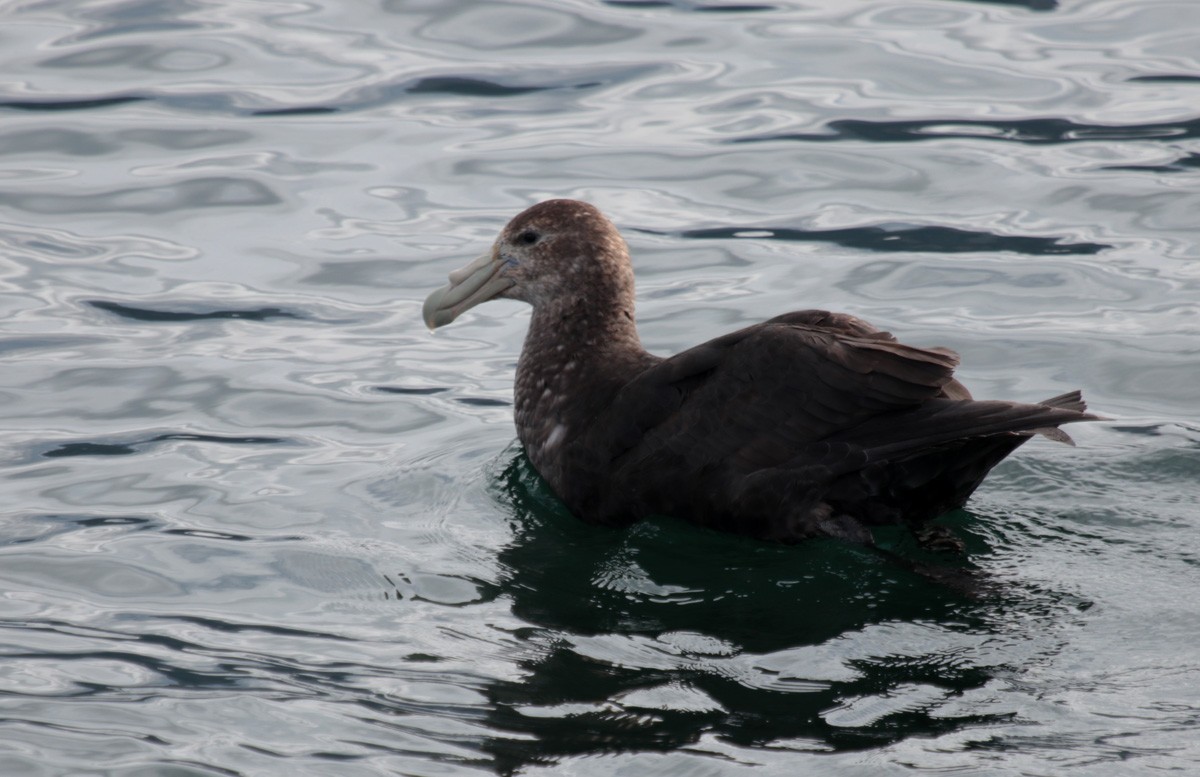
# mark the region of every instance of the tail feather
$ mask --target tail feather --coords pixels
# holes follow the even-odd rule
[[[1101,416],[1087,413],[1087,407],[1080,390],[1074,390],[1037,403],[1044,406],[1075,411],[1081,414],[1080,418],[1073,420],[1106,420]],[[1028,434],[1037,434],[1054,441],[1063,443],[1074,447],[1075,443],[1069,434],[1057,427],[1043,427],[1029,430]]]
[[[1062,424],[1103,419],[1083,411],[1086,406],[1079,391],[1075,391],[1034,404],[993,401],[959,400],[933,400],[908,412],[872,419],[829,440],[849,443],[862,449],[870,460],[896,459],[913,455],[924,450],[968,439],[996,436],[1027,437],[1040,433],[1052,440],[1071,444],[1071,438],[1057,428]]]
[[[1085,413],[1087,409],[1086,401],[1084,401],[1080,390],[1074,390],[1037,403],[1046,406],[1076,411],[1081,413]]]
[[[1053,441],[1069,445],[1075,448],[1076,444],[1072,437],[1066,432],[1057,427],[1043,427],[1032,429],[1027,432],[1017,432],[1020,434],[1028,436],[1039,435]]]

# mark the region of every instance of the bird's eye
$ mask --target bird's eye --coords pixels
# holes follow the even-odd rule
[[[518,236],[517,241],[525,245],[532,245],[538,242],[540,236],[535,232],[531,230],[526,230]]]

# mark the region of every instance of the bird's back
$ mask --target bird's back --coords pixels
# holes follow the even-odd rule
[[[860,527],[883,523],[918,524],[963,504],[994,465],[1038,430],[1053,429],[1058,424],[1088,419],[1076,394],[1044,404],[974,401],[951,376],[958,357],[947,349],[913,349],[851,317],[806,310],[735,332],[654,364],[624,385],[576,442],[591,453],[585,470],[563,474],[570,480],[603,484],[572,505],[573,488],[560,490],[575,513],[600,523],[623,524],[651,514],[668,514],[726,530],[787,541],[822,535],[861,535]]]

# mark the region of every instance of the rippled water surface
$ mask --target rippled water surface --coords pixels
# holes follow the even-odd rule
[[[966,775],[1127,775],[1200,770],[1200,424],[1200,48],[1200,4],[1186,0],[824,0],[715,3],[683,0],[393,0],[388,2],[26,1],[0,7],[0,272],[3,519],[0,523],[0,773],[15,775],[903,775],[922,768]],[[972,599],[866,551],[826,542],[787,548],[711,534],[667,519],[619,533],[585,526],[563,512],[514,445],[510,386],[529,311],[513,302],[485,305],[433,336],[420,324],[420,302],[526,204],[558,195],[595,201],[623,229],[635,254],[643,341],[662,354],[785,310],[815,306],[856,313],[916,344],[951,346],[964,355],[960,376],[980,396],[1034,401],[1078,387],[1112,421],[1073,429],[1077,449],[1035,440],[995,471],[966,510],[949,516],[991,587]]]

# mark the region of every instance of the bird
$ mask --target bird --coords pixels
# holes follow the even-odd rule
[[[1074,445],[1059,425],[1093,420],[1078,390],[1035,403],[975,399],[953,374],[960,357],[951,349],[910,346],[853,315],[822,310],[792,311],[721,336],[665,358],[643,349],[636,324],[634,271],[626,242],[612,222],[589,202],[552,198],[529,207],[509,221],[488,251],[449,276],[449,283],[427,296],[422,315],[430,330],[449,324],[467,310],[492,299],[520,300],[533,308],[515,373],[514,416],[518,437],[531,464],[572,514],[590,523],[621,528],[652,516],[671,516],[709,528],[786,544],[824,537],[873,546],[873,528],[892,525],[940,536],[930,521],[964,504],[994,466],[1034,435]]]

